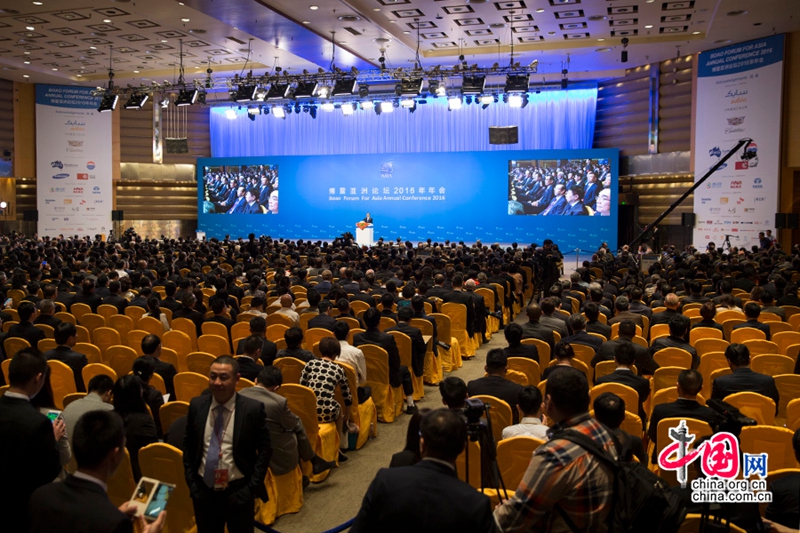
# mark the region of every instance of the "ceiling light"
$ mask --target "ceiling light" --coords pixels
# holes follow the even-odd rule
[[[285,121],[286,115],[285,110],[283,107],[279,106],[274,106],[272,109],[272,114],[277,118],[284,119]]]
[[[603,38],[598,38],[597,40],[598,42],[602,42],[606,40]]]
[[[28,60],[27,60],[22,63],[26,64],[27,65],[32,63]]]
[[[414,107],[415,103],[414,99],[410,98],[405,98],[400,100],[400,106],[406,108]]]
[[[133,73],[137,73],[137,74],[141,72],[138,70],[134,70]]]
[[[362,101],[360,105],[362,110],[370,110],[374,108],[374,102],[370,101]]]
[[[358,90],[358,82],[356,78],[352,77],[345,77],[347,78],[342,78],[336,81],[332,90],[332,96],[348,95],[352,94]]]
[[[376,12],[380,12],[381,10],[381,8],[373,8],[373,11]]]
[[[255,98],[257,86],[255,85],[239,85],[236,92],[235,99],[236,102],[245,102],[254,100]]]
[[[519,94],[511,94],[508,98],[508,103],[510,107],[514,108],[518,108],[522,107],[523,95]]]
[[[605,47],[601,48],[595,49],[595,52],[607,52],[611,51],[611,48],[607,47]]]
[[[54,68],[56,67],[52,68],[52,71],[58,71],[58,68]]]
[[[507,76],[504,91],[506,93],[523,93],[528,91],[529,79],[529,74],[509,74]]]
[[[537,14],[538,13],[541,13],[545,11],[545,9],[541,8],[540,8],[536,9]]]
[[[179,91],[179,95],[174,104],[179,107],[190,106],[194,104],[197,98],[198,94],[198,89],[183,89]]]
[[[23,74],[23,78],[28,78],[31,77],[27,74]]]
[[[380,108],[381,112],[384,112],[389,113],[393,112],[394,106],[392,102],[388,101],[384,101],[380,103]]]
[[[305,25],[309,25],[310,23],[311,22],[306,20],[301,22]]]
[[[103,22],[107,24],[110,24],[112,21],[109,19],[104,19]]]
[[[26,30],[30,31],[34,31],[36,29],[32,26],[26,26]]]
[[[106,93],[102,96],[101,102],[97,110],[99,112],[109,112],[114,110],[116,106],[119,99],[119,95]]]
[[[423,80],[420,76],[419,78],[405,78],[400,81],[400,89],[399,96],[404,97],[411,97],[419,95],[422,89],[423,84]]]
[[[43,2],[39,1],[32,1],[33,5],[39,6],[43,5]]]
[[[133,93],[123,107],[126,109],[133,109],[138,110],[142,108],[147,101],[149,97],[146,93]]]
[[[334,104],[331,102],[326,102],[322,104],[321,104],[320,108],[324,111],[329,112],[333,111],[335,108]]]
[[[451,110],[456,110],[461,108],[462,106],[462,101],[461,97],[451,97],[448,101],[448,109]]]
[[[410,33],[410,31],[403,31],[404,34],[409,35]]]
[[[474,75],[472,76],[464,76],[461,90],[462,94],[480,94],[484,91],[486,80],[486,75]]]
[[[695,31],[691,33],[693,34],[691,35],[698,35],[702,33],[699,31]]]
[[[191,22],[190,21],[190,19],[188,18],[182,18],[181,21],[185,23]]]
[[[318,88],[317,95],[321,98],[327,98],[330,94],[330,87],[326,86],[323,86]]]
[[[284,98],[289,87],[288,83],[273,83],[268,91],[266,96],[266,100],[279,100]]]
[[[79,73],[75,75],[78,77],[82,77],[83,75]]]
[[[646,30],[647,29],[649,29],[653,28],[653,25],[645,25]]]
[[[480,103],[486,105],[493,103],[494,103],[494,96],[490,95],[484,95],[479,98]]]
[[[166,43],[169,41],[165,39],[163,39],[162,38],[161,43]]]
[[[235,120],[236,118],[236,112],[233,108],[229,108],[225,110],[225,115],[227,119],[231,120]]]
[[[98,48],[95,46],[90,46],[89,48],[93,50],[95,50]]]
[[[341,109],[344,116],[348,116],[353,114],[354,112],[354,108],[353,104],[349,103],[346,103],[341,105]]]
[[[170,102],[168,98],[167,97],[163,97],[159,102],[160,107],[163,109],[168,108]],[[235,111],[234,113],[234,119],[235,117]]]
[[[312,5],[308,7],[310,8],[308,9],[313,10],[317,10],[320,8],[316,5]]]

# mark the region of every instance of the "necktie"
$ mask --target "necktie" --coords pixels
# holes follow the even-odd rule
[[[222,405],[218,405],[215,409],[215,418],[214,425],[208,449],[203,479],[209,487],[213,488],[215,484],[215,471],[218,467],[220,455],[222,435],[224,428],[225,409]]]
[[[559,197],[554,197],[547,209],[542,213],[544,215],[548,215],[555,205],[559,199]]]

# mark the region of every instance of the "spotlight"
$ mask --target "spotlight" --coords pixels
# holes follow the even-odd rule
[[[524,94],[520,97],[522,97],[522,103],[521,108],[523,109],[527,106],[529,102],[529,98],[528,94]]]
[[[359,86],[358,93],[360,98],[364,98],[368,97],[369,93],[369,86],[364,84]]]
[[[288,83],[273,83],[267,93],[265,99],[268,101],[275,100],[279,100],[284,98],[289,87]]]
[[[342,78],[336,81],[333,87],[332,92],[332,96],[348,95],[352,94],[358,90],[358,83],[356,78],[350,77],[345,77],[347,78]]]
[[[344,116],[349,116],[353,114],[355,109],[354,108],[353,104],[349,103],[346,103],[341,105],[341,109]]]
[[[109,112],[114,110],[116,106],[119,99],[119,95],[111,94],[107,94],[109,93],[103,95],[101,102],[97,110],[99,112]]]
[[[164,97],[159,102],[160,107],[163,109],[168,108],[170,102],[169,99],[170,98]]]
[[[446,88],[444,84],[440,84],[436,89],[435,92],[435,96],[438,97],[442,97],[446,96]]]
[[[374,108],[375,114],[378,116],[380,116],[382,111],[382,106],[380,105],[375,105]]]
[[[284,119],[284,121],[286,117],[286,113],[284,108],[280,106],[273,106],[272,111],[273,116],[277,118]]]
[[[428,85],[428,91],[436,96],[439,96],[438,91],[440,84],[439,80],[429,80]]]
[[[361,102],[360,106],[362,110],[370,110],[374,108],[374,102],[370,101],[371,100],[367,100],[362,102]]]
[[[331,88],[327,86],[323,86],[318,88],[317,95],[321,98],[325,98],[329,97],[331,89]]]
[[[400,99],[400,106],[406,108],[410,108],[415,106],[415,102],[414,99],[410,98]]]
[[[254,106],[249,106],[247,110],[247,113],[252,116],[255,116],[261,113],[258,107]]]
[[[256,96],[257,86],[255,85],[239,85],[236,92],[235,99],[236,102],[246,102],[254,100]]]
[[[6,209],[8,207],[8,203],[5,201],[0,201],[0,209]]]
[[[316,105],[312,105],[310,106],[309,107],[309,113],[313,120],[317,118],[317,107]]]
[[[333,111],[335,107],[333,103],[331,102],[326,102],[322,104],[321,104],[320,108],[324,111],[329,112]]]
[[[464,100],[467,105],[471,105],[472,103],[472,97],[470,96],[466,96],[464,99]]]
[[[568,87],[568,80],[565,76],[561,81],[561,88],[562,90],[566,90]]]
[[[380,106],[381,112],[391,113],[394,109],[394,105],[392,102],[388,101],[384,101],[379,104],[381,105]]]
[[[318,83],[311,81],[308,82],[298,82],[298,83],[294,91],[294,97],[297,99],[312,98],[318,87]]]
[[[479,94],[483,93],[486,81],[486,77],[482,75],[480,76],[474,75],[472,76],[464,76],[462,83],[462,87],[461,92],[466,95],[469,94]]]
[[[248,112],[248,117],[251,121],[255,121],[256,117],[256,115]]]
[[[448,99],[448,109],[451,110],[456,110],[461,108],[462,106],[462,98],[460,97],[455,96]]]
[[[133,93],[124,105],[124,109],[141,109],[148,99],[148,95],[143,93]]]
[[[506,93],[522,93],[527,92],[529,83],[529,74],[508,74],[504,91]]]
[[[235,120],[237,117],[236,111],[231,108],[229,108],[225,110],[225,115],[227,119],[231,120]]]
[[[523,96],[519,94],[512,94],[508,96],[508,103],[510,107],[514,108],[518,108],[522,107],[523,100]]]
[[[175,102],[175,105],[179,107],[190,106],[194,104],[197,98],[198,94],[198,89],[181,89],[178,97]]]
[[[482,105],[482,109],[484,109],[488,108],[490,104],[494,103],[494,97],[491,95],[484,95],[479,98],[480,105],[481,103]]]
[[[207,94],[205,91],[200,91],[198,94],[197,98],[197,102],[204,105],[206,104],[206,100]]]
[[[412,106],[407,108],[410,113],[414,113],[416,111],[417,107],[417,102],[415,101],[413,101],[413,105]]]
[[[404,97],[411,97],[419,95],[422,89],[423,84],[423,80],[420,76],[420,78],[406,78],[401,80],[400,85],[400,91],[399,96]]]

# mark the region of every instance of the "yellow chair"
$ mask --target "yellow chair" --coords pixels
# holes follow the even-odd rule
[[[5,321],[2,325],[2,330],[7,333],[13,325],[15,325],[19,323],[18,321]]]
[[[764,312],[762,311],[758,318],[758,322],[762,323],[773,322],[781,322],[782,320],[778,314],[769,312]]]
[[[111,316],[119,314],[118,310],[115,306],[108,304],[102,304],[98,306],[97,313],[105,318],[107,324]]]
[[[300,328],[305,332],[308,328],[308,322],[318,314],[307,312],[309,313],[304,313],[300,314]],[[278,323],[273,325],[279,325]]]
[[[83,326],[77,325],[76,326],[77,341],[79,342],[92,343],[91,335],[88,329]]]
[[[154,317],[150,316],[142,316],[138,321],[136,326],[138,330],[146,331],[148,334],[152,334],[162,338],[164,332],[164,328],[162,322],[158,319]]]
[[[199,351],[210,353],[216,356],[223,355],[230,355],[230,345],[227,339],[214,334],[203,334],[198,340],[198,345]]]
[[[205,390],[209,388],[209,380],[208,376],[191,372],[182,372],[175,375],[173,382],[177,401],[190,402],[192,398],[196,397],[202,394]]]
[[[764,340],[754,339],[752,340],[746,340],[742,343],[748,347],[751,358],[763,354],[779,354],[779,348],[775,342]]]
[[[66,408],[69,404],[86,396],[87,393],[83,392],[78,392],[74,393],[71,393],[64,396],[63,401],[63,407]]]
[[[190,533],[196,530],[193,504],[185,478],[183,463],[183,452],[177,448],[165,443],[154,443],[139,449],[139,463],[142,475],[175,485],[168,503],[166,521],[166,530],[170,533]]]
[[[506,494],[500,489],[500,498],[506,499],[511,497],[520,483],[535,450],[545,441],[528,436],[516,436],[501,440],[497,445],[497,464],[506,489]],[[484,494],[490,497],[493,506],[500,502],[495,489],[485,489]]]
[[[469,338],[467,331],[467,309],[465,305],[452,302],[447,302],[442,305],[442,314],[446,315],[450,318],[451,326],[451,335],[457,338],[460,348],[460,355],[462,359],[467,359],[474,356],[476,348],[473,339]]]
[[[670,366],[675,367],[681,367],[687,369],[692,369],[692,356],[688,351],[675,347],[667,347],[655,353],[653,357],[654,360],[659,366],[664,367]]]
[[[776,376],[782,374],[793,374],[796,363],[790,358],[786,356],[773,354],[761,354],[751,358],[751,369],[755,372],[766,374],[770,376]]]
[[[166,332],[162,338],[162,342],[164,341],[168,333],[177,331],[185,334],[189,338],[191,345],[186,353],[197,350],[197,333],[195,323],[186,318],[175,318],[171,324],[171,332]],[[182,352],[173,347],[179,354]]]
[[[132,366],[134,362],[139,355],[131,347],[120,345],[109,347],[106,353],[109,368],[110,367],[116,372],[117,376],[124,376],[128,374],[132,371]]]
[[[616,362],[612,360],[610,361],[602,361],[598,362],[594,369],[595,374],[594,381],[590,383],[595,383],[599,378],[603,377],[612,373],[616,370]]]
[[[281,339],[284,339],[285,332],[290,328],[285,325],[281,324],[274,324],[267,327],[266,336],[267,339],[273,342],[276,342]],[[249,328],[247,333],[249,336]],[[304,339],[306,336],[304,332]]]
[[[280,324],[289,327],[294,327],[295,325],[294,321],[289,316],[279,313],[273,313],[267,315],[267,325]]]
[[[701,360],[705,353],[714,352],[724,352],[730,344],[729,342],[723,339],[717,339],[706,338],[702,339],[699,339],[694,346]]]
[[[83,324],[82,319],[83,314],[91,314],[92,310],[90,306],[84,303],[73,303],[70,307],[70,312],[76,319],[79,324]]]
[[[592,405],[598,396],[604,393],[609,392],[617,395],[624,401],[626,410],[634,413],[638,413],[639,399],[639,395],[637,391],[631,387],[618,383],[604,383],[590,387],[590,405]],[[639,434],[641,431],[641,423],[639,429]]]
[[[264,502],[257,498],[256,501],[255,520],[261,524],[268,525],[274,523],[277,518],[286,514],[300,512],[304,503],[303,488],[302,489],[303,477],[302,469],[298,465],[295,469],[282,475],[275,475],[269,468],[264,482],[267,490],[268,500]]]
[[[491,428],[495,442],[501,442],[502,434],[503,429],[513,424],[513,418],[512,407],[505,401],[490,395],[475,395],[470,398],[481,400],[485,404],[490,406],[489,412],[489,416],[491,424]],[[483,418],[486,418],[484,413]]]
[[[705,327],[698,327],[690,330],[690,346],[695,347],[698,340],[703,339],[723,339],[723,331],[719,330],[715,328]]]
[[[133,475],[131,464],[130,456],[127,448],[123,448],[124,457],[116,470],[109,478],[107,484],[107,493],[109,498],[114,506],[118,507],[130,500],[136,485]],[[157,476],[157,479],[166,481],[163,477]],[[182,469],[182,459],[180,464]]]
[[[133,320],[129,316],[118,314],[112,316],[107,319],[108,326],[116,330],[120,335],[121,343],[126,344],[127,346],[128,341],[127,337],[129,332],[134,329]]]
[[[367,383],[372,389],[372,397],[376,406],[378,419],[383,422],[390,423],[394,421],[396,416],[402,413],[403,399],[395,400],[393,389],[390,384],[389,374],[388,353],[382,348],[376,345],[366,344],[359,347],[364,354],[367,368]]]
[[[722,311],[718,311],[714,318],[715,322],[721,325],[726,321],[730,319],[738,319],[745,320],[745,316],[743,312],[735,310],[726,310]]]
[[[579,360],[587,365],[591,365],[591,362],[595,355],[595,351],[592,347],[576,343],[572,343],[571,346],[575,355],[575,359]]]
[[[137,324],[139,320],[145,315],[147,311],[143,307],[135,306],[130,306],[130,305],[125,308],[125,315],[131,318],[134,324]]]
[[[56,312],[54,316],[59,319],[63,322],[67,322],[77,326],[77,321],[74,315],[70,313],[61,311],[62,312]]]
[[[651,345],[655,339],[665,336],[669,336],[669,324],[665,324],[656,324],[651,327],[650,334],[650,339]]]
[[[619,337],[619,323],[611,324],[611,341]],[[641,336],[643,335],[643,331],[642,327],[637,324],[636,327],[636,335]]]
[[[767,452],[769,458],[768,467],[772,471],[790,468],[796,469],[800,466],[796,460],[792,444],[793,431],[786,428],[763,426],[750,426],[742,428],[739,438],[741,452],[756,454]]]
[[[45,337],[48,339],[54,339],[54,328],[48,325],[44,324],[35,324],[35,326],[43,332],[45,333]]]
[[[786,424],[788,428],[788,416],[787,412],[789,403],[795,399],[800,397],[800,375],[790,373],[784,374],[774,375],[774,379],[779,393],[779,398],[778,413],[776,416],[776,424],[780,426]]]
[[[413,397],[415,401],[421,400],[424,396],[424,392],[423,375],[416,376],[412,367],[412,345],[411,338],[404,333],[397,331],[388,332],[394,337],[400,357],[401,365],[405,365],[408,369],[410,374],[413,388]]]
[[[429,385],[437,385],[442,379],[442,372],[438,358],[434,355],[433,348],[433,323],[426,319],[416,318],[412,318],[410,322],[411,325],[418,328],[423,336],[430,336],[431,338],[426,345],[426,350],[423,368],[423,383]]]
[[[355,336],[366,331],[365,329],[358,328],[356,329],[351,329],[348,333],[347,341],[349,345],[354,345],[354,342]],[[284,342],[285,344],[285,340],[281,340],[280,342]]]
[[[528,383],[534,386],[539,383],[541,376],[540,368],[538,362],[534,361],[534,360],[522,357],[508,357],[508,369],[523,373],[527,378]]]
[[[335,338],[333,332],[329,330],[322,328],[311,328],[306,331],[304,335],[304,344],[310,348],[315,344],[319,342],[324,338],[328,337]]]
[[[491,289],[484,287],[475,290],[475,293],[483,296],[485,307],[490,310],[495,310],[495,297],[494,293]],[[491,314],[486,316],[487,330],[487,338],[491,339],[491,333],[498,332],[500,323],[499,318]]]
[[[539,358],[539,364],[540,368],[546,368],[551,363],[551,349],[549,343],[537,338],[523,338],[521,344],[525,345],[533,345],[537,347]]]
[[[743,318],[729,318],[723,321],[718,314],[716,318],[717,323],[722,324],[724,331],[724,338],[730,342],[731,342],[731,335],[735,326],[745,323],[747,321]]]
[[[186,363],[186,357],[193,351],[193,347],[197,340],[193,343],[191,338],[183,331],[175,329],[164,333],[162,340],[162,360],[165,349],[169,349],[175,353],[175,361],[170,361],[178,372],[183,372],[188,371],[188,367]],[[176,319],[176,322],[183,319]]]
[[[255,386],[255,383],[245,378],[240,378],[237,382],[236,387],[236,391],[240,393],[243,389]]]
[[[697,371],[703,376],[704,382],[708,382],[711,374],[715,370],[720,369],[729,368],[728,362],[724,355],[724,352],[707,352],[700,358],[700,362]]]
[[[17,352],[25,348],[31,348],[31,347],[28,341],[22,338],[18,337],[7,337],[3,343],[3,347],[5,355],[7,360],[11,360]]]
[[[479,443],[468,440],[464,449],[456,460],[456,472],[459,479],[468,483],[474,488],[481,489],[481,452]],[[467,464],[468,466],[468,475],[469,479],[467,481]]]
[[[338,462],[338,457],[340,441],[340,437],[334,422],[320,423],[317,418],[316,397],[312,389],[298,384],[285,384],[278,389],[277,393],[286,398],[289,409],[302,420],[309,442],[319,456],[325,460]],[[309,475],[311,481],[317,483],[322,481],[330,474],[329,470],[317,475]]]
[[[250,329],[249,322],[236,322],[231,329],[231,338],[236,339],[242,337],[246,337],[250,335]]]
[[[74,375],[72,370],[68,365],[57,360],[49,360],[47,363],[50,370],[50,383],[55,404],[58,409],[64,409],[63,400],[66,395],[77,392]]]
[[[381,316],[378,328],[381,332],[385,332],[388,329],[396,326],[396,321],[388,317]]]
[[[180,401],[171,401],[161,405],[159,411],[161,427],[164,434],[168,432],[169,427],[178,419],[188,414],[189,404],[188,402]]]
[[[78,342],[74,345],[73,350],[86,356],[89,363],[104,363],[103,355],[99,347],[93,344],[82,342]]]
[[[785,311],[787,318],[787,322],[789,318],[790,318],[794,315],[800,313],[800,307],[787,305],[781,306],[781,308]]]
[[[96,363],[89,363],[82,370],[82,375],[84,382],[87,386],[90,380],[97,375],[108,375],[116,384],[117,378],[117,373],[110,367],[104,364]]]
[[[774,341],[774,336],[778,333],[794,332],[794,330],[790,324],[786,322],[774,321],[769,321],[764,323],[769,326],[770,330],[770,336]]]
[[[786,427],[793,431],[800,429],[800,398],[795,398],[788,402],[786,409]]]
[[[702,437],[713,435],[713,431],[707,422],[689,418],[665,418],[660,421],[657,427],[657,452],[656,457],[667,446],[673,442],[669,435],[669,430],[678,426],[682,420],[686,420],[686,425],[688,429],[688,433],[695,435],[695,443]],[[658,475],[673,487],[678,485],[676,473],[673,471],[658,470]],[[697,478],[697,474],[694,468],[687,468],[687,482],[690,483],[693,479]]]
[[[760,394],[752,392],[739,392],[725,397],[724,401],[736,407],[745,415],[756,420],[759,425],[775,425],[775,420],[776,406],[774,400]]]
[[[745,327],[731,331],[730,338],[732,344],[737,343],[743,343],[750,340],[766,340],[766,336],[764,332],[758,329],[749,327]]]
[[[122,345],[121,337],[118,331],[109,327],[98,327],[92,331],[93,344],[98,347],[104,360],[106,360],[105,355],[109,347],[117,345]]]
[[[138,355],[143,355],[142,346],[141,348],[142,341],[149,333],[143,330],[136,329],[128,332],[127,337],[127,341],[126,345],[135,350]]]
[[[800,344],[800,332],[794,331],[788,331],[786,332],[779,332],[771,335],[771,340],[778,345],[778,354],[787,355],[787,351],[790,345]]]
[[[91,334],[96,329],[100,327],[105,327],[106,323],[105,319],[102,315],[91,313],[84,313],[79,319],[80,325],[84,326]]]
[[[202,326],[202,330],[203,336],[208,335],[215,335],[222,338],[226,340],[226,342],[230,343],[230,339],[227,327],[225,325],[218,322],[204,322]],[[200,340],[198,337],[198,348],[202,350],[199,345]]]
[[[371,397],[365,402],[361,404],[358,400],[358,394],[353,391],[357,391],[357,379],[355,370],[348,364],[336,361],[345,371],[353,402],[351,406],[351,419],[359,428],[359,433],[356,442],[356,449],[359,449],[365,445],[368,439],[377,437],[377,409]],[[344,405],[340,387],[336,388],[336,398],[340,405]]]
[[[689,513],[685,517],[677,533],[696,533],[702,530],[702,526],[704,518],[702,514]],[[731,522],[726,521],[725,526],[730,533],[746,533],[748,532]],[[710,523],[708,520],[706,523]]]
[[[211,353],[199,352],[194,352],[187,355],[186,361],[188,369],[188,371],[206,376],[210,374],[210,369],[213,362],[217,357]]]
[[[448,372],[460,368],[463,364],[460,345],[458,339],[453,336],[451,326],[451,321],[449,316],[441,313],[430,313],[428,316],[434,319],[437,325],[438,339],[451,346],[449,350],[439,346],[439,360],[441,367],[444,372]]]
[[[306,364],[301,360],[291,357],[279,357],[273,363],[274,366],[280,369],[283,377],[283,383],[292,383],[299,384],[301,374]]]
[[[724,367],[712,371],[707,381],[704,376],[703,392],[704,396],[711,398],[710,397],[712,390],[712,386],[715,379],[722,376],[732,374],[732,370],[728,367]]]
[[[662,389],[672,387],[676,385],[680,372],[686,369],[682,367],[661,367],[654,372],[651,393],[655,394]]]

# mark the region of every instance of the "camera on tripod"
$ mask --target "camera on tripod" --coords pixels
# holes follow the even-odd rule
[[[479,399],[467,398],[463,410],[464,415],[467,420],[467,431],[469,439],[473,441],[478,441],[481,435],[486,432],[486,425],[482,418],[485,414],[488,420],[489,415],[488,411],[490,407]]]

